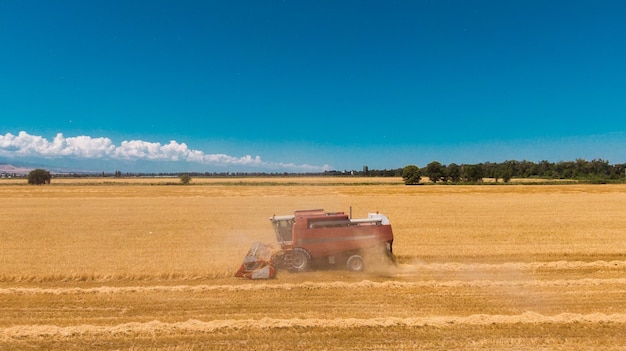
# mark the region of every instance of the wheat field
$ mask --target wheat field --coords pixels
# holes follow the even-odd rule
[[[0,349],[91,350],[105,349],[212,350],[253,350],[302,349],[311,350],[446,349],[475,350],[496,349],[623,350],[626,346],[626,185],[563,185],[404,186],[398,178],[324,178],[194,179],[189,186],[176,185],[176,179],[54,180],[50,186],[27,186],[14,180],[0,180]],[[351,206],[355,218],[377,210],[389,216],[395,233],[394,250],[400,264],[369,267],[366,272],[352,273],[339,269],[294,273],[280,271],[276,280],[250,281],[232,277],[252,241],[271,243],[275,241],[268,217],[303,209],[318,208],[348,212]]]

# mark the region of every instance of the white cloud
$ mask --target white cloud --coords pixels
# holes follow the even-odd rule
[[[167,154],[163,150],[163,146],[159,143],[142,141],[140,140],[132,140],[130,141],[122,141],[120,146],[116,147],[112,156],[117,159],[137,159],[160,160],[167,160]]]
[[[104,157],[111,153],[115,148],[111,140],[107,138],[92,138],[88,136],[81,136],[66,138],[60,133],[54,138],[53,145],[57,146],[60,154],[66,156],[71,156],[89,158],[99,158]]]
[[[98,159],[107,160],[133,160],[156,161],[185,162],[217,166],[243,166],[255,169],[262,169],[286,170],[298,172],[315,172],[329,170],[329,165],[319,166],[304,164],[264,162],[260,156],[247,155],[239,157],[222,154],[207,154],[200,150],[191,149],[184,143],[179,143],[173,140],[166,144],[139,140],[122,141],[119,145],[115,145],[111,139],[104,137],[95,138],[88,136],[64,137],[62,133],[58,133],[52,141],[41,136],[31,135],[21,130],[16,136],[10,133],[0,136],[0,156],[9,157],[34,157],[50,159],[67,158],[90,160]]]
[[[50,158],[59,157],[70,156],[82,158],[99,158],[104,157],[111,153],[115,148],[110,139],[106,138],[93,138],[86,136],[82,136],[66,138],[60,133],[56,135],[52,142],[40,136],[34,136],[22,131],[16,136],[10,133],[4,135],[0,135],[0,155],[7,156],[34,156]]]

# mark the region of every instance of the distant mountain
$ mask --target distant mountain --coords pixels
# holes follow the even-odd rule
[[[44,162],[47,160],[35,160],[28,162],[31,160],[20,160],[0,158],[0,174],[7,174],[28,175],[29,172],[34,169],[43,169],[48,171],[52,174],[56,174],[58,175],[75,173],[80,174],[98,174],[103,171],[95,171],[91,170],[87,167],[78,167],[74,165],[71,166],[54,164],[54,162],[48,163]]]
[[[34,169],[34,168],[21,167],[12,165],[13,164],[0,164],[0,174],[4,173],[8,174],[27,175],[30,171]]]

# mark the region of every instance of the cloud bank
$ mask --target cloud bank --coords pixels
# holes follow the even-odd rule
[[[50,159],[69,158],[80,160],[144,161],[167,162],[185,162],[211,166],[224,167],[234,166],[247,168],[252,170],[257,169],[299,172],[318,172],[328,170],[328,165],[320,166],[279,162],[265,162],[258,156],[247,155],[239,157],[222,154],[209,154],[199,150],[191,149],[184,143],[179,143],[173,140],[166,144],[139,140],[122,141],[119,145],[115,145],[111,139],[104,137],[94,137],[86,136],[64,137],[63,133],[58,133],[51,141],[41,136],[31,135],[26,132],[22,131],[15,135],[8,133],[0,136],[0,156],[12,158],[29,157]]]

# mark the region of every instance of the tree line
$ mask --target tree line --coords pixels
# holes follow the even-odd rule
[[[434,183],[480,183],[485,178],[491,178],[497,181],[508,182],[514,178],[570,179],[593,182],[624,181],[625,177],[626,164],[609,164],[608,160],[598,159],[587,161],[581,158],[573,161],[550,162],[545,160],[538,162],[512,160],[499,163],[487,162],[475,164],[460,164],[452,163],[445,165],[437,161],[433,161],[421,168],[416,165],[408,165],[402,168],[377,170],[366,167],[361,171],[341,171],[333,170],[315,173],[305,173],[221,172],[153,173],[123,173],[119,170],[112,173],[102,172],[101,177],[117,177],[158,176],[181,177],[182,184],[188,184],[192,177],[259,177],[334,176],[402,177],[406,184],[419,184],[424,176]],[[51,177],[50,172],[40,169],[35,169],[29,175],[29,184],[49,184]],[[79,177],[83,175],[73,173],[64,175],[56,175],[56,177]]]
[[[487,162],[476,164],[463,164],[459,165],[454,163],[444,165],[436,160],[421,168],[415,165],[408,165],[403,168],[401,176],[406,184],[417,184],[421,181],[421,177],[428,177],[432,183],[479,183],[484,178],[490,178],[507,183],[513,178],[569,179],[601,182],[623,180],[625,176],[626,164],[617,164],[611,165],[607,160],[599,159],[588,161],[581,159],[573,161],[550,162],[545,160],[537,163],[529,161],[507,161],[500,163]]]

